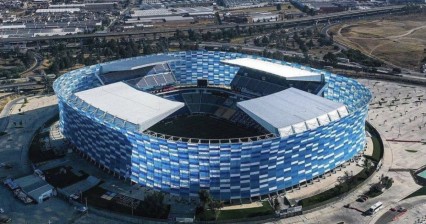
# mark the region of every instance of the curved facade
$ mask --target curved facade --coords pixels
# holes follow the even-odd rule
[[[78,100],[74,93],[96,87],[101,85],[95,74],[99,72],[99,64],[66,73],[54,82],[54,89],[59,99],[60,123],[63,134],[80,150],[99,163],[111,170],[143,186],[185,197],[197,195],[200,189],[208,189],[213,197],[223,200],[254,197],[278,191],[317,177],[351,159],[365,147],[365,120],[371,95],[368,89],[352,79],[310,68],[304,68],[312,71],[324,73],[327,84],[324,94],[325,98],[345,104],[349,111],[349,115],[320,127],[283,138],[275,137],[255,141],[232,143],[195,143],[171,140],[153,136],[138,132],[136,128],[116,118],[100,115],[94,108]],[[178,82],[184,84],[196,83],[198,78],[207,78],[210,84],[229,85],[239,68],[219,63],[224,59],[233,59],[243,57],[250,57],[298,67],[304,66],[274,60],[236,53],[197,51],[191,52],[178,52],[169,54],[183,59],[169,64]]]

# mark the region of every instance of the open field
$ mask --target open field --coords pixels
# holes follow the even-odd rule
[[[369,21],[359,21],[355,23],[345,24],[340,24],[329,30],[334,33],[334,40],[354,49],[358,49],[364,53],[382,60],[394,65],[415,70],[417,71],[426,55],[426,24],[423,22],[426,21],[426,15],[411,15],[407,16],[392,17],[385,19]]]

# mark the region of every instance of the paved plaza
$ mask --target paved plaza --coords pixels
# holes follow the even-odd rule
[[[425,136],[426,130],[426,88],[417,86],[384,81],[360,79],[359,82],[369,87],[373,94],[373,99],[370,105],[368,121],[379,131],[384,142],[385,149],[382,169],[376,173],[373,178],[357,190],[338,201],[316,211],[299,216],[281,220],[276,223],[336,223],[344,221],[346,223],[376,223],[377,219],[389,209],[398,205],[401,200],[421,187],[414,182],[411,175],[408,171],[411,169],[416,169],[426,164],[426,151]],[[393,186],[381,195],[366,202],[362,203],[356,202],[357,196],[361,194],[369,188],[371,184],[376,183],[382,174],[393,178],[394,182]],[[356,210],[343,208],[346,203],[361,210],[366,210],[372,205],[379,201],[383,202],[384,208],[377,214],[373,216],[364,216]],[[417,219],[413,212],[406,214],[405,218],[412,220]],[[421,203],[426,203],[424,199]],[[402,223],[411,223],[409,222],[399,222]]]

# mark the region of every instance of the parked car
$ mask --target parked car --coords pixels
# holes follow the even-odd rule
[[[355,201],[362,202],[363,202],[367,201],[369,197],[365,195],[360,195],[358,199]]]
[[[76,206],[75,209],[76,210],[82,213],[87,212],[88,208],[84,206]]]
[[[407,210],[407,209],[403,207],[399,207],[397,211],[400,212],[406,212]]]

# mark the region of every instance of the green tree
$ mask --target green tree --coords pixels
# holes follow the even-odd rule
[[[223,201],[220,201],[214,200],[210,202],[209,205],[210,211],[211,209],[214,213],[215,215],[215,220],[217,220],[220,213],[220,209],[224,207],[224,205]]]
[[[145,196],[143,203],[142,201],[143,213],[148,216],[146,217],[157,218],[167,218],[169,210],[167,205],[165,204],[164,203],[164,194],[160,192],[154,192]]]
[[[334,65],[335,64],[337,64],[337,59],[336,55],[332,54],[334,53],[329,52],[323,56],[323,60],[330,63]]]
[[[206,207],[206,205],[210,204],[210,203],[212,200],[211,196],[208,190],[200,190],[198,194],[199,196],[199,198],[201,205],[203,208],[204,210]]]
[[[217,13],[216,11],[215,15],[217,23],[217,24],[222,25],[222,21],[220,16],[218,11]]]

